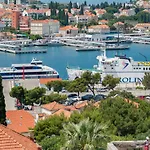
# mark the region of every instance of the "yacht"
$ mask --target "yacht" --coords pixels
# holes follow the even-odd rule
[[[115,55],[114,57],[110,58],[109,59],[106,55],[106,48],[102,50],[102,55],[97,56],[98,64],[99,65],[94,65],[93,68],[89,69],[84,69],[79,67],[77,68],[66,67],[67,71],[69,79],[69,80],[73,80],[79,77],[86,71],[90,71],[93,73],[100,73],[101,75],[102,80],[107,75],[112,75],[115,77],[120,78],[120,82],[123,83],[141,83],[145,74],[146,73],[150,73],[150,62],[146,61],[144,62],[138,61],[134,61],[133,58],[129,57],[128,57],[125,55]]]
[[[12,64],[11,67],[4,68],[0,68],[0,75],[2,78],[3,79],[23,79],[27,78],[25,79],[36,78],[59,78],[59,73],[54,69],[48,66],[43,65],[42,61],[35,58],[33,58],[31,62],[32,63],[26,64]]]

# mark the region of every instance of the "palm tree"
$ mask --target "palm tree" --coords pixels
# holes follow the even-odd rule
[[[69,123],[66,125],[64,125],[63,133],[64,133],[65,138],[66,142],[64,147],[60,150],[93,150],[102,148],[108,139],[108,136],[105,135],[104,132],[106,128],[106,126],[102,125],[100,125],[97,123],[96,122],[94,123],[90,121],[88,120],[90,119],[84,119],[86,120],[82,120],[79,124]]]

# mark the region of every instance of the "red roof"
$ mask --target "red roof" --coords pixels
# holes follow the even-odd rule
[[[9,128],[19,133],[29,132],[29,128],[34,128],[35,124],[34,118],[31,114],[24,110],[11,110],[6,112],[6,116],[7,118],[10,122],[7,126]]]
[[[46,109],[50,111],[56,111],[60,109],[65,108],[65,106],[54,101],[55,102],[50,102],[52,103],[42,105],[42,108]]]
[[[40,78],[40,84],[46,84],[47,82],[56,81],[61,81],[63,79],[59,78]]]
[[[8,128],[2,125],[0,125],[0,150],[39,150],[41,149],[38,145],[28,138]]]

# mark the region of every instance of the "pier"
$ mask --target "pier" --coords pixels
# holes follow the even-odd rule
[[[0,51],[3,52],[11,53],[16,54],[20,54],[35,53],[45,53],[47,52],[46,48],[44,51],[43,49],[39,50],[21,50],[23,49],[19,46],[7,44],[4,44],[0,43]]]
[[[0,51],[3,52],[11,53],[16,54],[21,54],[34,53],[45,53],[48,51],[46,50],[13,50],[2,48],[0,48]]]

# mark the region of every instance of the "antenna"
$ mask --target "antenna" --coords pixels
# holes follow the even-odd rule
[[[141,53],[138,54],[142,55],[145,59],[147,62],[147,57]]]

